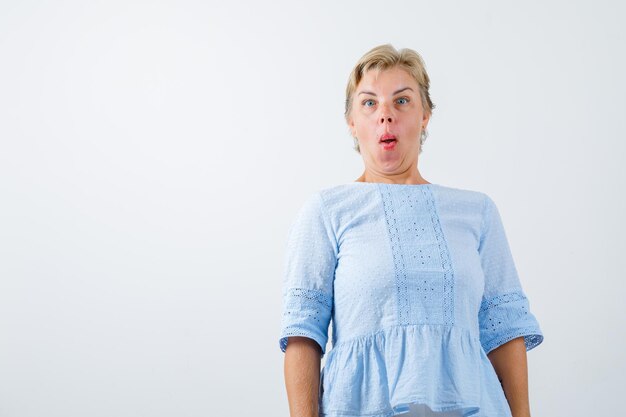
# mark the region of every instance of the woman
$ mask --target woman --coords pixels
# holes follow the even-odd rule
[[[356,416],[387,417],[400,414],[442,416],[529,417],[526,352],[543,342],[543,334],[532,312],[518,277],[499,212],[493,200],[485,193],[429,183],[418,170],[418,160],[433,107],[429,94],[429,79],[420,56],[409,48],[398,51],[386,44],[366,53],[352,70],[346,92],[346,120],[365,165],[364,173],[354,182],[324,189],[309,197],[292,224],[288,236],[283,293],[284,298],[280,346],[285,355],[285,378],[290,410],[292,417],[337,417]],[[332,347],[320,372],[321,359],[325,353],[332,318]]]

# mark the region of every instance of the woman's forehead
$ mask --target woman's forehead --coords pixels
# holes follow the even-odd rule
[[[364,74],[357,87],[357,93],[363,90],[371,91],[374,90],[380,90],[380,92],[386,92],[386,90],[393,92],[406,87],[410,87],[416,92],[417,83],[414,79],[405,69],[397,67],[393,68],[380,70],[376,69],[369,70]]]

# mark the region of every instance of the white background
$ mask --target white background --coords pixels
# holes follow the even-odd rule
[[[382,42],[418,50],[426,62],[436,106],[418,166],[429,182],[486,192],[498,205],[526,294],[546,336],[543,344],[528,353],[532,416],[614,416],[622,407],[626,368],[624,357],[625,200],[626,110],[625,8],[619,1],[323,2],[89,1],[3,1],[0,5],[0,417],[288,416],[279,338],[283,252],[287,229],[303,200],[318,189],[355,180],[364,168],[343,120],[344,91],[349,71],[363,53]]]

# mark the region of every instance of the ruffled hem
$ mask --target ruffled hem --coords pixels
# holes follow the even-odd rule
[[[389,417],[410,411],[411,405],[426,405],[433,411],[442,415],[502,417],[510,416],[510,411],[496,374],[477,337],[473,336],[469,330],[456,326],[422,324],[395,326],[371,335],[338,343],[327,354],[326,362],[321,373],[319,414],[324,417]]]
[[[400,415],[405,415],[412,410],[415,411],[406,417],[412,417],[416,415],[420,416],[425,415],[430,417],[436,414],[439,417],[464,417],[469,416],[474,417],[478,417],[479,408],[475,407],[450,406],[446,405],[438,405],[430,406],[422,400],[414,400],[416,401],[405,402],[394,406],[391,411],[374,414],[341,414],[334,412],[328,413],[320,412],[320,416],[327,417],[390,417]],[[426,406],[428,411],[423,411],[422,406]]]

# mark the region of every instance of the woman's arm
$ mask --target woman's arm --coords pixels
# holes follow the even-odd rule
[[[321,350],[319,344],[315,341],[307,337],[291,336],[285,351],[284,370],[285,381],[290,413],[290,417],[319,417],[318,403],[319,399],[320,370],[321,362]]]
[[[518,337],[506,343],[491,351],[488,356],[502,385],[506,397],[513,417],[530,417],[530,413],[528,389],[528,379],[526,347],[524,341],[524,337]]]

